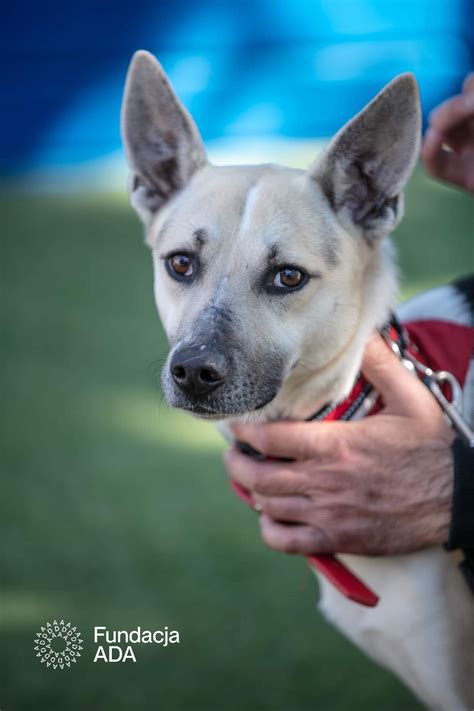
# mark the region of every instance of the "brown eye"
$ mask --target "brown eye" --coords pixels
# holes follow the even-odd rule
[[[288,267],[282,269],[275,274],[273,285],[282,288],[293,289],[302,285],[306,279],[306,274],[300,270],[292,267]]]
[[[193,275],[193,264],[191,258],[187,255],[178,253],[168,258],[167,262],[170,272],[182,277],[189,277]]]

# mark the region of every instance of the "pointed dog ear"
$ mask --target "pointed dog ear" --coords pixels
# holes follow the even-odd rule
[[[367,106],[339,131],[323,153],[309,169],[309,175],[318,181],[343,227],[353,234],[362,234],[371,240],[388,233],[397,225],[403,215],[403,198],[402,191],[415,165],[419,152],[421,128],[421,114],[417,84],[413,75],[408,73],[399,76],[389,83]]]
[[[178,191],[187,183],[195,171],[207,163],[205,150],[196,125],[173,91],[161,66],[153,55],[145,51],[139,51],[134,54],[128,71],[123,99],[121,121],[122,137],[129,164],[133,174],[131,181],[131,203],[147,226],[155,213]]]

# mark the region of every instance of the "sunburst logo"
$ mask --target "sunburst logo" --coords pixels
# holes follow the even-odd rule
[[[37,634],[34,641],[36,654],[40,661],[48,667],[63,669],[72,665],[81,655],[83,640],[80,633],[76,627],[71,627],[71,623],[66,623],[62,619],[59,623],[55,619],[52,623],[47,621],[45,628],[43,625]]]

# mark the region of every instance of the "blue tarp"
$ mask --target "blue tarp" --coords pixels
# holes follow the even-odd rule
[[[4,73],[0,141],[2,174],[17,174],[35,167],[83,162],[113,152],[120,147],[118,119],[125,72],[134,49],[147,48],[159,57],[183,100],[194,115],[205,139],[254,136],[323,137],[331,134],[389,80],[401,71],[412,70],[419,80],[425,111],[459,89],[463,77],[473,64],[474,3],[467,0],[281,0],[220,0],[153,2],[146,0],[106,2],[86,0],[70,4],[56,0],[39,3],[18,1],[4,10],[1,34]]]

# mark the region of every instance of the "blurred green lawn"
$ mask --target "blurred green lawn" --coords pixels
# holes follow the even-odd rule
[[[301,559],[269,552],[258,539],[256,518],[229,491],[221,459],[224,446],[212,426],[168,410],[162,402],[153,373],[167,351],[152,299],[152,270],[139,225],[124,199],[113,196],[49,197],[4,193],[2,200],[5,343],[3,395],[5,433],[2,510],[3,577],[2,624],[2,711],[108,711],[166,709],[272,710],[415,709],[420,707],[390,675],[379,669],[323,621],[315,609],[316,582]],[[400,248],[405,294],[443,282],[472,269],[472,202],[468,196],[430,181],[419,171],[411,182],[407,198],[407,216],[395,239]],[[92,626],[178,628],[182,643],[171,648],[137,647],[138,664],[93,664]],[[43,668],[33,654],[33,637],[39,626],[56,617],[76,623],[85,638],[85,649],[76,667],[61,672]]]

